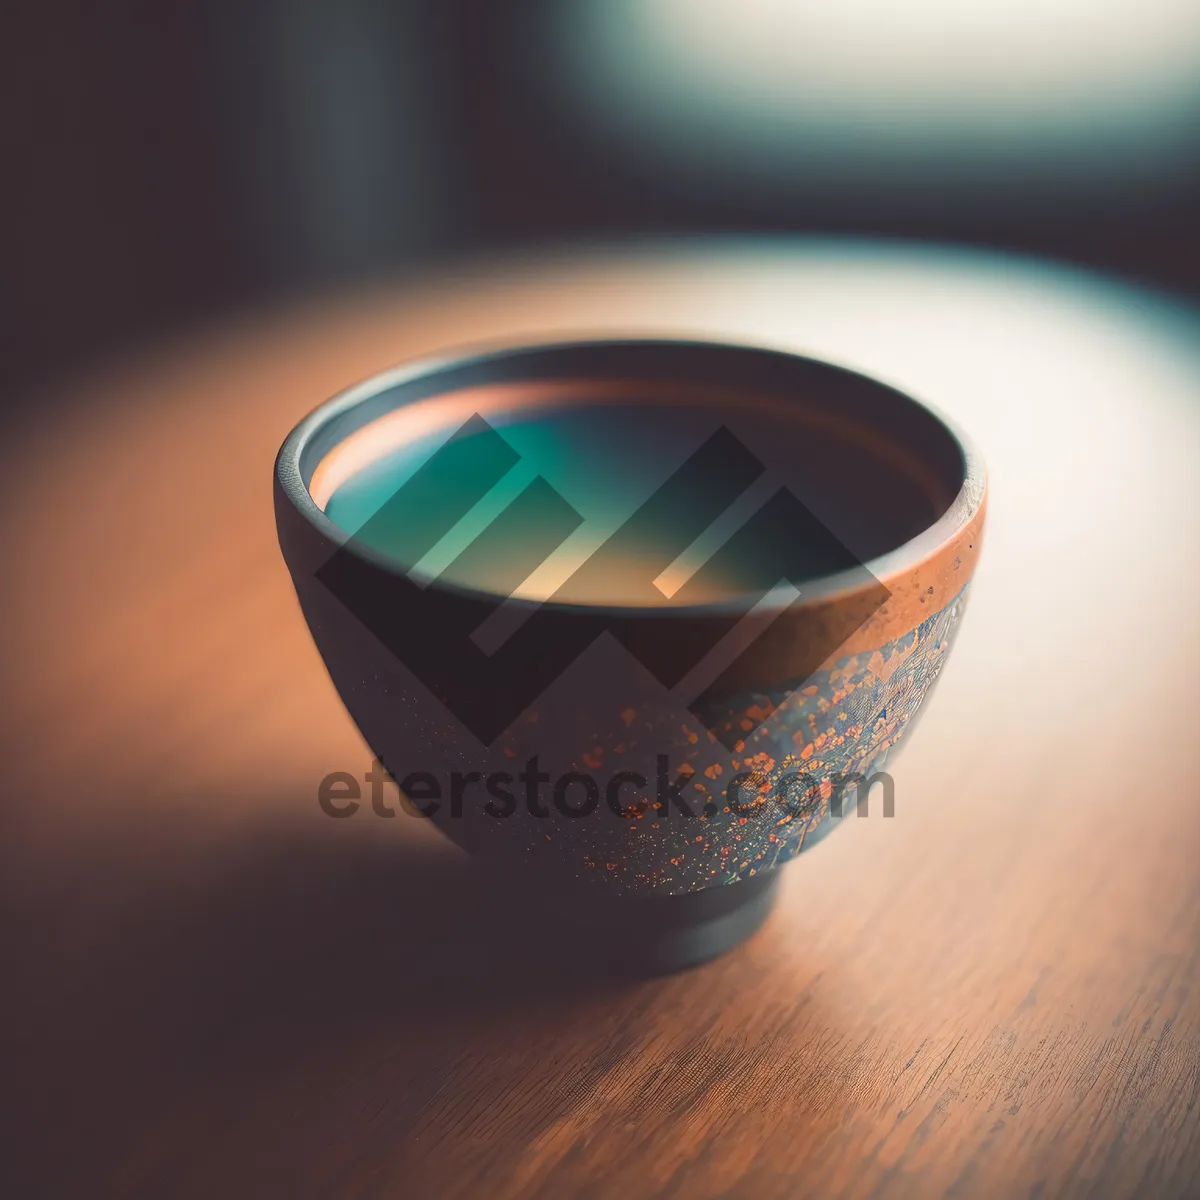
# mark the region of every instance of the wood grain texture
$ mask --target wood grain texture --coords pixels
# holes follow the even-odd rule
[[[1001,1197],[1199,1195],[1200,1183],[1200,741],[1197,737],[1200,321],[1148,298],[1033,266],[891,249],[752,246],[603,255],[489,270],[257,322],[85,380],[5,439],[4,746],[5,1072],[7,1195]],[[724,334],[819,351],[908,386],[956,416],[990,459],[992,500],[988,541],[959,648],[896,774],[896,817],[855,820],[787,869],[780,906],[758,936],[725,959],[675,977],[629,984],[538,953],[538,931],[570,920],[526,897],[496,894],[418,819],[328,821],[316,806],[317,781],[333,769],[363,774],[370,762],[309,641],[274,541],[268,478],[275,449],[296,418],[348,382],[417,352],[492,337],[630,328]]]

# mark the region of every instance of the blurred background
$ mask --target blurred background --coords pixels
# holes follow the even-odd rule
[[[0,49],[3,222],[2,397],[11,405],[29,390],[204,322],[363,280],[406,277],[463,256],[615,236],[746,231],[867,234],[979,244],[1053,256],[1195,296],[1200,293],[1200,5],[1193,0],[591,0],[505,4],[492,0],[275,0],[73,3],[10,3]]]

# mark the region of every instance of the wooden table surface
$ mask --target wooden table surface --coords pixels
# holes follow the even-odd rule
[[[31,404],[29,419],[5,435],[4,750],[5,1063],[8,1195],[285,1196],[1200,1196],[1200,739],[1196,729],[1200,631],[1200,316],[1084,276],[981,256],[872,246],[751,244],[677,246],[502,264],[257,320],[156,352]],[[786,869],[781,903],[760,934],[724,959],[677,976],[629,984],[539,956],[536,931],[556,917],[489,892],[434,830],[418,820],[327,820],[315,799],[325,773],[371,764],[312,647],[275,544],[268,480],[275,448],[297,418],[345,383],[421,351],[496,337],[615,330],[718,334],[817,351],[896,380],[956,416],[982,447],[992,471],[991,528],[963,636],[920,730],[896,767],[896,816],[858,818]]]

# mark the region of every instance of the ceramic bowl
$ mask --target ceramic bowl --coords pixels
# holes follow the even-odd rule
[[[912,731],[958,633],[981,544],[987,487],[981,457],[945,419],[890,386],[827,363],[769,349],[698,342],[634,340],[506,347],[404,365],[350,389],[305,418],[284,441],[274,469],[279,542],[307,623],[343,702],[385,770],[405,789],[343,788],[330,810],[359,819],[429,819],[472,854],[536,885],[547,906],[575,912],[597,937],[610,933],[645,964],[671,969],[722,952],[764,919],[780,867],[848,818],[888,819],[897,800],[886,768]]]

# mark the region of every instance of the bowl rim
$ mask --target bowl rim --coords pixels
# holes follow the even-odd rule
[[[690,348],[757,353],[812,364],[859,380],[903,397],[940,425],[956,447],[963,461],[962,484],[943,513],[916,536],[858,566],[805,582],[800,607],[824,605],[873,586],[908,575],[933,558],[966,528],[984,506],[988,485],[987,470],[981,452],[954,419],[908,389],[831,360],[756,341],[664,336],[608,336],[545,340],[511,338],[448,348],[411,359],[373,374],[333,395],[299,421],[283,441],[275,460],[273,476],[290,505],[328,543],[349,552],[390,574],[406,575],[410,568],[356,540],[353,535],[331,520],[314,499],[302,475],[302,455],[317,435],[338,417],[391,389],[464,367],[483,367],[512,357],[543,353],[586,352],[626,346],[656,347],[683,352]],[[732,596],[700,604],[625,605],[588,603],[503,595],[438,578],[430,587],[487,602],[532,609],[547,608],[558,612],[642,619],[658,615],[674,619],[743,613],[745,597]]]

